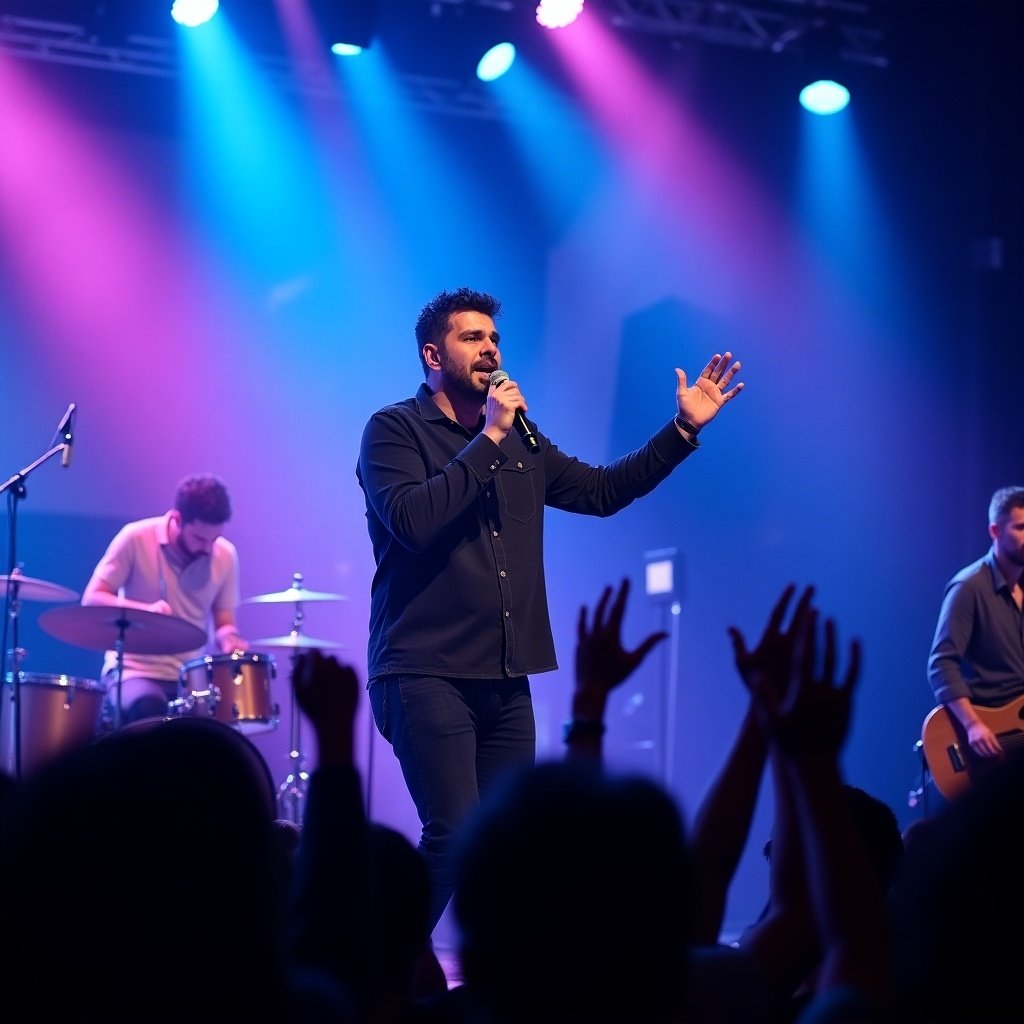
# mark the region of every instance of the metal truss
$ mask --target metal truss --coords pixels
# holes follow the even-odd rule
[[[836,56],[842,59],[882,67],[889,65],[884,48],[884,34],[873,16],[869,3],[849,0],[766,0],[756,5],[725,0],[597,0],[617,28],[774,53],[799,50],[806,39],[823,30],[831,31],[836,43]]]
[[[56,64],[167,78],[177,77],[177,58],[168,39],[129,35],[123,43],[114,44],[98,39],[86,25],[36,19],[0,14],[0,53]],[[503,113],[492,93],[469,82],[414,74],[402,74],[399,82],[400,96],[405,105],[423,111],[475,118],[496,119]],[[255,55],[255,59],[269,80],[279,87],[298,93],[323,97],[337,96],[339,87],[337,79],[324,80],[314,68],[295,66],[291,61],[277,56]]]
[[[869,3],[855,0],[761,0],[756,6],[729,0],[588,0],[618,31],[646,33],[773,53],[800,52],[822,28],[830,30],[841,59],[886,67],[883,32],[873,22]],[[176,52],[170,38],[128,34],[114,42],[88,25],[0,13],[0,52],[45,62],[172,79],[178,72]],[[504,112],[494,94],[475,81],[405,73],[399,75],[400,96],[407,106],[426,112],[485,119],[500,118]],[[254,54],[254,58],[274,84],[291,91],[328,97],[338,93],[338,81],[318,79],[314,69],[299,67],[284,57]],[[481,8],[508,13],[522,11],[536,0],[414,0],[430,4],[431,13],[439,17],[458,8]]]
[[[597,13],[617,29],[774,53],[800,50],[806,39],[822,30],[830,31],[835,41],[835,55],[840,59],[883,67],[889,63],[884,47],[885,37],[876,14],[868,0],[761,0],[757,3],[745,3],[734,0],[587,0]],[[417,0],[428,5],[436,17],[452,11],[476,8],[507,12],[534,6],[537,0]]]

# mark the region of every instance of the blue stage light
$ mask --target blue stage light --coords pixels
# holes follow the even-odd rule
[[[850,94],[846,87],[832,80],[825,79],[814,82],[804,87],[800,93],[800,102],[803,107],[812,113],[820,115],[829,115],[839,112],[847,106],[850,100]]]
[[[477,65],[477,76],[482,81],[492,81],[500,77],[507,72],[514,62],[516,54],[515,46],[507,41],[494,46],[485,53]]]

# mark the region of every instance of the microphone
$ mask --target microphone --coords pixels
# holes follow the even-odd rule
[[[71,403],[56,430],[54,437],[54,442],[61,441],[63,445],[61,464],[63,468],[70,465],[74,439],[73,435],[76,412],[76,405]]]
[[[539,451],[539,444],[520,409],[515,411],[514,424],[516,429],[528,451],[535,454]],[[498,368],[489,375],[489,386],[496,386],[510,379],[508,373]]]

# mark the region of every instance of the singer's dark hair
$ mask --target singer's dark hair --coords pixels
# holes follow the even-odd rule
[[[996,523],[1009,514],[1013,508],[1024,508],[1024,487],[1016,486],[1008,486],[996,490],[991,499],[989,509],[989,523]]]
[[[213,525],[225,524],[231,517],[231,506],[226,486],[216,477],[208,474],[188,476],[178,484],[173,507],[180,513],[183,524],[198,520]]]
[[[429,343],[441,345],[445,336],[450,328],[450,317],[458,312],[472,311],[479,312],[496,320],[501,314],[501,301],[488,293],[476,291],[464,286],[454,291],[442,291],[432,299],[422,308],[416,323],[415,330],[420,360],[426,377],[428,373],[428,367],[423,352],[424,346]]]

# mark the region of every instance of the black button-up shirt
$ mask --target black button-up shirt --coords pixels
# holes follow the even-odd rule
[[[367,520],[376,566],[371,588],[368,681],[390,674],[425,674],[456,678],[503,678],[557,669],[547,603],[543,558],[543,520],[545,506],[588,515],[609,516],[649,492],[698,447],[682,437],[671,421],[642,447],[605,467],[593,467],[565,454],[535,429],[540,451],[530,456],[514,429],[498,447],[482,432],[483,417],[475,430],[467,430],[441,411],[424,383],[415,397],[376,411],[364,429],[356,475],[365,496]]]
[[[961,570],[947,583],[928,662],[928,678],[939,703],[947,703],[957,698],[967,697],[974,703],[992,707],[1001,705],[1024,692],[1024,616],[1011,597],[1011,584],[1004,577],[996,561],[994,547],[982,558]]]

